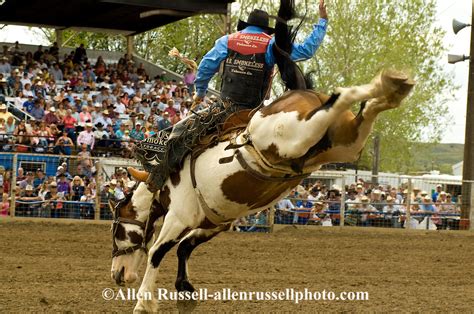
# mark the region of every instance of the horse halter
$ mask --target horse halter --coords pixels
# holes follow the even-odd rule
[[[117,257],[122,255],[131,254],[137,250],[142,249],[147,255],[148,251],[146,245],[153,233],[153,228],[149,228],[149,216],[145,222],[143,222],[138,220],[120,217],[120,211],[118,207],[120,206],[122,202],[118,202],[115,207],[114,214],[114,219],[112,223],[112,244],[113,242],[112,258]],[[140,243],[134,246],[125,248],[123,249],[119,249],[115,241],[115,237],[118,227],[120,223],[132,224],[140,227],[144,235],[142,243]],[[129,202],[129,198],[125,198],[124,200],[128,200]]]

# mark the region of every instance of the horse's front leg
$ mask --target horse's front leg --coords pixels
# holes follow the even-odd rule
[[[155,296],[156,292],[156,280],[158,273],[158,268],[165,254],[189,232],[192,228],[179,219],[172,213],[168,213],[165,218],[161,231],[157,240],[149,251],[146,271],[141,285],[139,291],[139,295],[150,295],[152,296],[151,300],[139,300],[134,309],[134,313],[149,312],[158,312],[158,303]]]
[[[213,229],[196,229],[192,231],[185,237],[180,241],[177,251],[178,261],[178,267],[177,278],[175,284],[177,291],[185,291],[194,292],[195,290],[191,283],[189,282],[188,278],[188,274],[187,263],[190,256],[194,249],[199,245],[208,241],[214,237],[221,232],[229,229],[232,224],[226,224]]]

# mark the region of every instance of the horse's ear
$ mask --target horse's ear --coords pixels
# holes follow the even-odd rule
[[[109,207],[112,213],[113,212],[115,211],[115,207],[117,203],[114,200],[110,199],[109,198],[108,203]]]

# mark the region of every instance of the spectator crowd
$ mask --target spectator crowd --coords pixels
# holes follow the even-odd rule
[[[58,166],[55,174],[50,176],[46,175],[43,169],[39,168],[34,171],[25,171],[22,167],[18,168],[16,176],[16,185],[12,187],[12,172],[0,165],[0,202],[1,206],[0,216],[8,216],[10,212],[10,205],[13,198],[15,202],[15,216],[66,218],[94,219],[96,204],[101,208],[100,216],[102,219],[111,217],[110,211],[107,205],[108,199],[121,200],[134,189],[136,183],[129,178],[127,171],[123,168],[118,168],[107,181],[101,177],[100,186],[97,185],[97,177],[95,173],[88,175],[71,175],[69,168],[76,172],[81,168],[69,161],[65,161]]]
[[[390,227],[397,228],[405,227],[408,222],[411,228],[452,229],[459,229],[461,196],[452,194],[443,190],[443,185],[439,184],[430,192],[422,190],[415,186],[410,195],[406,185],[395,187],[388,185],[375,185],[360,180],[342,188],[336,185],[329,187],[318,180],[311,182],[305,180],[286,197],[276,204],[273,218],[275,224],[294,224],[331,226],[340,224],[341,207],[344,203],[344,225],[361,226]],[[239,219],[235,222],[236,229],[242,231],[268,231],[271,210],[267,209],[252,216]],[[406,215],[408,208],[411,215],[410,221],[406,221]]]
[[[12,47],[4,46],[0,59],[0,141],[3,151],[30,151],[40,153],[44,152],[69,155],[82,150],[83,146],[94,155],[109,155],[115,152],[127,157],[131,141],[139,141],[175,124],[187,116],[192,102],[193,84],[189,77],[193,77],[192,70],[189,65],[185,77],[185,83],[166,79],[166,72],[152,78],[147,73],[143,64],[136,65],[130,56],[126,54],[116,63],[106,63],[100,55],[96,60],[89,60],[83,45],[61,57],[56,43],[47,49],[40,46],[34,53],[22,51],[18,42]],[[13,114],[20,117],[24,112],[33,118],[17,121]],[[215,99],[206,99],[201,106],[205,106]],[[177,54],[186,64],[190,61]],[[9,100],[11,105],[7,106],[5,99]]]

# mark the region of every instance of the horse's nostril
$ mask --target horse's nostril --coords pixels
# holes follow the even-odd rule
[[[119,271],[121,272],[115,272],[114,278],[118,286],[119,284],[121,287],[124,283],[124,267],[121,267],[123,268]]]

